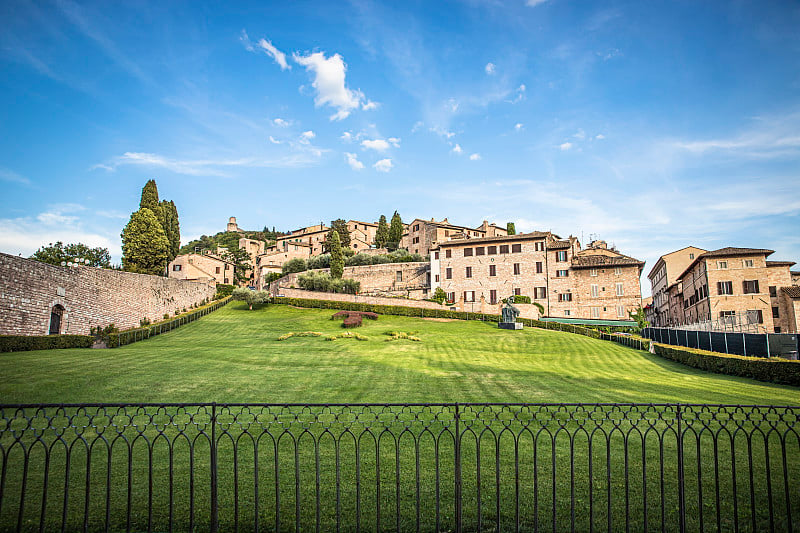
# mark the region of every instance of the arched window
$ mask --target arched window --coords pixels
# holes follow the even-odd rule
[[[64,311],[64,307],[58,304],[52,308],[51,312],[49,332],[50,335],[56,335],[61,333],[61,324]]]

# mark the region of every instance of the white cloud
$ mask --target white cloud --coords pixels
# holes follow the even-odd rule
[[[388,137],[388,142],[392,144],[394,146],[398,148],[401,140],[399,138],[391,137],[389,139]]]
[[[114,167],[104,164],[100,163],[93,165],[89,168],[90,171],[98,169],[102,169],[107,171],[112,172],[116,170]]]
[[[377,171],[384,172],[389,172],[393,168],[393,164],[391,159],[383,159],[376,162],[373,166]]]
[[[455,133],[446,129],[442,128],[438,126],[433,127],[429,128],[430,131],[444,138],[449,139],[455,136]]]
[[[344,141],[350,143],[348,142],[352,142],[353,136],[351,132],[350,131],[347,131],[343,132],[340,138]]]
[[[599,134],[595,136],[595,139],[600,140],[605,139],[605,136],[603,134]]]
[[[350,167],[354,170],[361,170],[364,168],[364,164],[358,160],[357,155],[353,153],[345,152],[346,161]]]
[[[560,145],[559,146],[560,150],[565,151],[567,151],[572,148],[573,144],[569,142],[565,142]]]
[[[269,141],[273,144],[282,144],[282,141],[276,139],[272,136],[270,134],[269,139]]]
[[[485,67],[485,71],[487,75],[492,75],[496,72],[496,67],[493,63],[489,62],[490,63],[487,63]]]
[[[526,88],[526,84],[520,84],[515,91],[516,95],[513,99],[507,101],[508,103],[515,104],[525,99]]]
[[[362,92],[357,90],[354,91],[346,87],[345,78],[347,67],[339,53],[327,58],[323,52],[317,52],[304,56],[293,54],[294,61],[306,67],[307,71],[313,73],[314,77],[312,84],[316,91],[315,103],[317,107],[328,105],[338,110],[335,114],[330,116],[330,120],[341,120],[349,116],[353,109],[357,109],[365,98]]]
[[[303,144],[310,144],[310,141],[316,137],[314,136],[316,136],[314,132],[309,130],[304,132],[300,135],[299,142]]]
[[[523,125],[522,123],[517,123],[516,125],[515,123],[514,129],[518,132],[522,130],[524,126]]]
[[[291,66],[287,63],[286,59],[286,55],[275,47],[270,41],[262,38],[258,42],[258,46],[268,55],[273,58],[276,63],[281,67],[281,70],[291,69]]]
[[[276,118],[272,121],[276,126],[283,127],[287,127],[292,124],[290,123],[292,122],[281,118]]]
[[[469,158],[470,160],[475,161],[482,159],[481,158],[480,154],[476,153],[474,153],[469,156]]]
[[[581,140],[585,139],[586,135],[583,129],[579,129],[573,136],[575,138]]]
[[[240,34],[240,40],[243,44],[246,50],[252,52],[256,51],[255,50],[252,44],[246,31],[243,28]]]
[[[200,160],[168,158],[159,154],[134,152],[127,152],[120,156],[113,158],[109,167],[114,170],[121,166],[139,166],[164,169],[178,174],[196,176],[209,176],[230,177],[226,169],[241,168],[292,168],[309,166],[318,162],[323,150],[308,146],[302,146],[302,151],[274,159],[268,159],[253,157],[248,157],[237,159],[210,159]],[[297,144],[290,143],[295,148],[301,148]]]
[[[383,151],[387,150],[390,146],[389,142],[385,140],[381,139],[377,139],[371,140],[367,139],[367,140],[362,141],[361,145],[365,148],[374,150],[379,151]]]
[[[461,147],[458,143],[456,143],[453,148],[452,151],[457,154],[461,154],[463,153],[463,149]]]
[[[543,4],[548,0],[526,0],[526,6],[533,7]]]
[[[367,102],[362,105],[362,110],[371,110],[376,109],[378,108],[380,104],[371,100],[368,100]]]

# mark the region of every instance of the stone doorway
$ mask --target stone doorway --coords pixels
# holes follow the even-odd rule
[[[50,323],[49,332],[50,335],[56,335],[60,334],[62,320],[65,308],[59,304],[56,304],[51,311]]]

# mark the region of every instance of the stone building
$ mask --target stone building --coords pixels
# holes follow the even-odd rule
[[[774,251],[765,249],[727,247],[699,254],[678,277],[671,295],[670,307],[675,310],[674,324],[685,325],[709,323],[713,329],[723,329],[729,325],[733,327],[747,326],[754,330],[771,333],[795,332],[799,329],[796,317],[793,283],[790,268],[795,262],[766,260]]]
[[[707,251],[693,246],[689,246],[661,256],[648,274],[651,286],[653,300],[652,304],[651,325],[655,327],[663,327],[671,325],[668,289],[676,280],[678,275],[682,273],[695,258]]]
[[[168,270],[169,278],[181,280],[207,282],[212,281],[216,283],[227,284],[235,284],[235,278],[234,274],[235,268],[234,264],[214,255],[208,254],[192,254],[178,255],[168,266]]]
[[[243,233],[244,231],[239,228],[236,219],[236,217],[230,217],[227,226],[226,231],[229,232],[234,232]]]
[[[121,329],[138,327],[143,318],[155,322],[167,314],[172,315],[214,296],[216,291],[214,281],[195,282],[86,266],[62,267],[0,253],[0,335],[90,334],[90,328],[97,326],[105,327],[112,323]]]
[[[482,303],[493,305],[511,295],[528,295],[534,304],[540,304],[546,316],[555,317],[614,320],[629,319],[628,313],[637,309],[642,304],[639,280],[644,263],[608,248],[604,241],[595,241],[583,251],[576,237],[562,239],[549,232],[534,232],[515,235],[451,240],[440,243],[431,253],[431,292],[440,286],[447,295],[447,299],[463,309],[470,310]]]
[[[431,250],[439,244],[452,239],[497,237],[507,235],[507,229],[484,221],[478,228],[472,228],[450,224],[447,218],[439,222],[434,219],[426,220],[417,218],[411,222],[401,238],[400,247],[406,249],[411,253],[415,253],[425,256],[429,255]]]
[[[347,226],[350,236],[350,246],[356,254],[374,247],[375,240],[377,229],[377,224],[351,220],[347,222]]]
[[[298,244],[303,244],[307,245],[311,256],[321,255],[323,252],[323,245],[326,239],[327,233],[330,228],[321,223],[320,224],[303,228],[293,231],[287,235],[279,236],[276,241],[276,246],[278,250],[286,251],[290,246]]]

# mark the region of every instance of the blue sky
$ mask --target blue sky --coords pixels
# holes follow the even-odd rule
[[[552,230],[562,235],[599,236],[652,266],[659,255],[690,244],[711,249],[729,245],[771,248],[776,259],[800,260],[800,5],[795,2],[588,2],[571,0],[396,2],[113,3],[29,2],[10,0],[0,4],[0,136],[0,252],[28,254],[54,240],[107,246],[118,261],[121,232],[146,180],[155,177],[162,197],[177,202],[184,240],[222,230],[229,215],[237,217],[241,227],[291,229],[337,218],[374,220],[397,209],[406,220],[435,217],[466,225],[515,220],[518,230]]]

